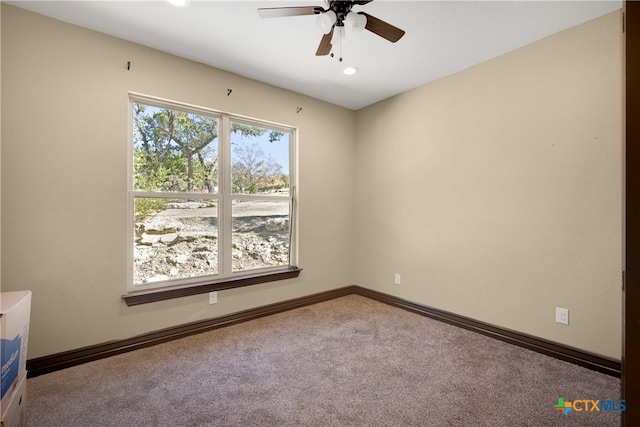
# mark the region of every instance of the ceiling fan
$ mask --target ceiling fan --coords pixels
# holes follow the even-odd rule
[[[362,11],[356,13],[351,10],[354,5],[365,5],[373,0],[330,0],[325,1],[326,8],[318,6],[305,6],[258,8],[258,15],[263,18],[284,17],[304,15],[318,15],[318,24],[323,30],[324,34],[316,52],[317,57],[327,55],[331,52],[332,46],[342,42],[346,25],[356,31],[367,30],[393,43],[397,42],[404,35],[405,31]]]

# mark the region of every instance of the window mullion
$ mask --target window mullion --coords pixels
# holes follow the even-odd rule
[[[220,128],[219,149],[220,156],[219,160],[220,168],[219,175],[221,196],[220,211],[219,235],[221,239],[219,243],[221,249],[219,251],[219,270],[223,276],[232,274],[232,209],[231,186],[231,131],[230,118],[224,114]]]

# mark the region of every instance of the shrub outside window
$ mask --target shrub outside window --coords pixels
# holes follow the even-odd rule
[[[130,223],[129,290],[214,282],[238,276],[289,269],[296,263],[294,201],[295,186],[294,155],[296,133],[294,128],[226,114],[212,110],[139,95],[130,95]]]

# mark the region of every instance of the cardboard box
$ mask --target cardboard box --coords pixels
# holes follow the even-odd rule
[[[0,360],[1,364],[0,411],[0,418],[4,418],[10,401],[20,384],[20,380],[26,376],[26,366],[31,300],[31,291],[0,292]]]
[[[27,427],[27,417],[26,404],[27,406],[26,386],[27,380],[25,375],[20,381],[16,389],[8,403],[6,412],[0,421],[0,427]]]

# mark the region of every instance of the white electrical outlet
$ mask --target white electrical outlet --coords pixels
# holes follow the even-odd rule
[[[557,307],[556,308],[556,322],[559,323],[567,325],[569,324],[569,310],[565,308]]]
[[[209,304],[216,304],[217,302],[217,292],[215,291],[209,293]]]
[[[401,281],[401,276],[398,272],[397,274],[396,272],[394,280],[395,285],[400,285]]]

